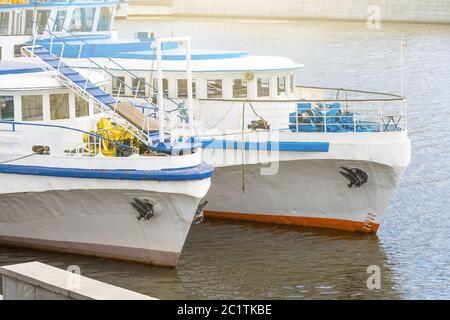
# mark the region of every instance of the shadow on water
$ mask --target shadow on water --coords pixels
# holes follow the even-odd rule
[[[298,299],[356,299],[399,298],[399,294],[395,288],[388,262],[379,239],[375,236],[295,227],[277,226],[255,223],[209,220],[200,225],[193,226],[177,269],[158,267],[73,255],[66,255],[23,249],[0,247],[0,264],[4,265],[37,260],[61,268],[67,268],[70,264],[79,266],[83,275],[99,280],[163,299],[189,298],[210,299],[239,299],[283,298]],[[366,268],[371,265],[378,265],[381,270],[381,290],[368,290],[366,283],[368,276]]]

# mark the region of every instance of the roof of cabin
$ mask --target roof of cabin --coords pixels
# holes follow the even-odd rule
[[[193,73],[203,72],[243,72],[248,71],[263,72],[289,70],[295,70],[303,67],[303,65],[295,63],[290,59],[286,57],[262,56],[246,56],[242,57],[230,58],[220,60],[214,59],[197,60],[193,59],[191,65]],[[113,59],[117,62],[124,68],[130,71],[148,71],[157,69],[157,63],[148,60],[136,59]],[[166,72],[186,72],[186,64],[184,60],[162,60],[162,69]],[[85,68],[89,68],[89,61],[85,60],[80,60],[79,66]],[[121,69],[111,64],[110,69]]]
[[[73,37],[68,37],[52,42],[48,39],[39,40],[39,44],[47,48],[52,47],[52,51],[55,55],[59,55],[63,49],[63,43],[65,43],[64,50],[64,57],[69,58],[85,57],[96,58],[102,58],[109,57],[121,62],[125,68],[132,70],[150,70],[152,64],[155,59],[155,50],[152,49],[153,39],[144,40],[134,39],[117,39],[106,36],[96,37],[89,36],[89,37],[82,36],[82,41]],[[301,64],[295,63],[290,59],[286,57],[264,56],[253,56],[244,51],[232,51],[201,49],[192,49],[191,54],[193,72],[211,72],[254,71],[294,70],[304,66]],[[162,57],[165,71],[185,71],[185,49],[179,47],[176,42],[163,43]]]

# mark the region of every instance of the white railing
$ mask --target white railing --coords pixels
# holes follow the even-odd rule
[[[395,95],[337,89],[328,89],[321,96],[316,93],[300,100],[260,100],[238,99],[200,99],[197,108],[201,118],[196,120],[196,128],[199,135],[207,135],[213,132],[222,131],[240,133],[250,133],[256,130],[267,131],[273,130],[295,132],[350,133],[374,133],[399,132],[407,130],[407,100]]]

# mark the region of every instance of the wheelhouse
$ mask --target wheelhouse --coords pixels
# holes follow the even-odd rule
[[[38,66],[31,63],[1,61],[0,66],[0,121],[31,122],[61,124],[70,124],[77,121],[83,122],[89,117],[98,113],[97,109],[94,108],[93,103],[84,99],[65,87]],[[105,81],[101,74],[95,73],[91,73],[89,77],[91,81],[100,86],[104,85]]]
[[[91,36],[109,36],[113,28],[115,12],[118,1],[114,0],[97,0],[85,1],[69,0],[65,1],[61,0],[34,1],[28,0],[4,0],[0,2],[0,59],[4,59],[8,60],[12,58],[21,56],[21,48],[25,42],[29,40],[33,33],[43,36],[48,35],[49,31],[62,36],[66,34],[66,30],[78,34],[88,34]],[[32,30],[35,26],[36,30]]]

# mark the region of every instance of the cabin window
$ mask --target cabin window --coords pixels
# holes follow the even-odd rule
[[[114,95],[124,96],[125,94],[125,77],[121,76],[117,76],[119,77],[114,77],[112,81],[112,91]]]
[[[145,96],[145,78],[133,78],[132,84],[133,94],[134,96],[141,97]]]
[[[0,120],[5,121],[14,121],[14,97],[12,96],[0,96]]]
[[[33,20],[34,14],[32,10],[28,10],[26,11],[25,20],[25,30],[24,34],[27,35],[31,35],[33,30]]]
[[[99,21],[98,24],[97,31],[109,31],[111,25],[112,15],[112,9],[108,7],[102,7],[100,13]]]
[[[168,79],[163,79],[163,90],[164,96],[168,96],[169,92],[169,84]]]
[[[43,99],[42,95],[32,95],[28,96],[23,96],[21,97],[22,107],[22,120],[25,121],[42,121],[43,119]]]
[[[222,98],[222,93],[223,91],[222,89],[223,87],[221,78],[216,80],[207,80],[207,97],[210,98]]]
[[[46,29],[50,13],[50,10],[41,10],[37,11],[37,33],[40,35],[42,35]]]
[[[295,84],[295,82],[294,75],[291,75],[290,78],[290,86],[291,92],[294,92]]]
[[[180,98],[187,98],[188,94],[187,83],[187,79],[179,79],[177,80],[178,96]],[[192,90],[193,98],[197,97],[196,96],[196,84],[194,80],[192,83]]]
[[[63,31],[64,22],[66,18],[67,12],[66,10],[58,10],[57,13],[54,24],[53,31],[55,32],[59,32]]]
[[[51,94],[50,97],[50,110],[51,120],[59,120],[68,119],[70,118],[69,107],[69,94],[65,93],[67,94]]]
[[[75,116],[78,117],[76,118],[89,116],[89,102],[85,99],[79,96],[80,95],[75,95]]]
[[[286,77],[277,77],[277,94],[280,95],[286,92]]]
[[[9,12],[1,12],[0,15],[0,35],[7,35],[9,32],[9,16],[10,16]]]
[[[270,95],[269,78],[270,77],[264,77],[262,78],[258,78],[257,81],[257,96],[260,97],[267,97]]]
[[[233,80],[233,98],[247,98],[247,82],[241,79],[237,79]]]
[[[27,45],[21,44],[17,45],[14,45],[14,57],[21,57],[23,56],[21,50],[22,48],[26,46]]]
[[[168,96],[169,90],[169,84],[168,79],[163,79],[163,92],[164,96]],[[153,90],[156,95],[158,94],[158,79],[154,78],[153,81]]]
[[[94,114],[98,114],[101,113],[101,110],[97,107],[94,106],[93,111]]]
[[[84,8],[76,8],[73,14],[72,20],[70,26],[70,31],[75,32],[91,32],[93,28],[94,19],[95,13],[95,8],[92,8],[86,7]]]

